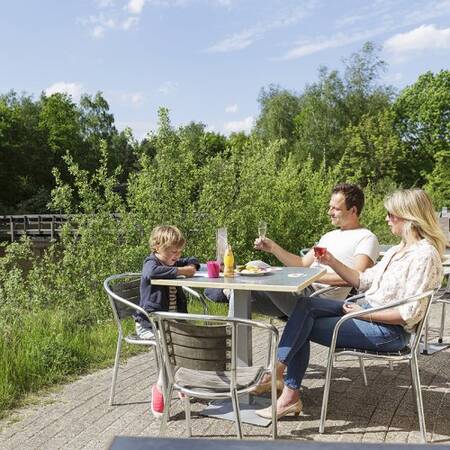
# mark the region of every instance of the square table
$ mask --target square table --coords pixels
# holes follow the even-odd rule
[[[155,285],[178,286],[186,286],[194,288],[208,288],[231,289],[228,317],[251,319],[251,304],[250,291],[263,291],[297,293],[320,278],[327,270],[322,267],[274,267],[270,272],[257,276],[253,275],[249,276],[238,274],[234,277],[208,278],[205,270],[200,270],[192,277],[181,276],[174,279],[152,279],[151,283]],[[238,350],[237,357],[238,365],[247,366],[252,364],[251,329],[242,329],[238,335],[237,346]]]
[[[192,277],[179,277],[175,279],[152,279],[151,284],[171,286],[187,286],[193,288],[208,288],[231,289],[228,317],[251,319],[251,291],[264,291],[293,293],[298,293],[305,288],[320,278],[326,273],[326,269],[322,267],[307,268],[303,267],[275,267],[269,272],[259,276],[237,274],[233,277],[208,278],[204,267]],[[241,395],[240,404],[241,418],[242,422],[263,426],[269,425],[271,420],[263,418],[255,414],[255,410],[267,406],[267,399],[260,399],[252,401],[247,397]],[[248,366],[252,364],[252,336],[250,327],[241,327],[237,336],[237,365],[242,366]],[[221,401],[211,405],[200,414],[229,420],[234,420],[234,415],[230,401]]]

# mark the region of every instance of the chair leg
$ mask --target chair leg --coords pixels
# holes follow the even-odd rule
[[[155,355],[156,363],[157,368],[158,380],[160,380],[162,384],[162,392],[165,392],[167,387],[167,374],[165,368],[165,366],[162,360],[162,355],[160,351],[157,346],[153,346]]]
[[[443,336],[445,324],[445,315],[446,303],[444,302],[442,303],[442,307],[441,322],[439,335],[438,342],[441,343],[443,342]]]
[[[113,373],[111,388],[110,393],[109,405],[112,406],[113,404],[115,393],[116,384],[119,365],[120,356],[122,344],[122,337],[123,336],[119,335],[117,344]]]
[[[160,364],[158,351],[156,346],[153,346],[154,356],[156,364],[157,371],[159,374]]]
[[[428,337],[429,327],[428,318],[427,318],[425,323],[424,337],[424,344],[422,353],[425,355],[428,355]]]
[[[330,388],[331,380],[331,376],[334,360],[334,352],[330,347],[329,352],[327,366],[326,371],[326,375],[324,389],[322,404],[320,421],[319,428],[319,433],[324,433],[328,402]]]
[[[364,384],[366,386],[368,386],[368,384],[366,372],[365,368],[364,363],[363,357],[360,356],[359,358],[358,356],[360,368],[362,373]]]
[[[417,355],[413,355],[410,364],[411,373],[413,389],[413,393],[415,397],[415,400],[417,409],[419,424],[420,431],[423,443],[426,443],[426,428],[424,416],[423,403],[419,371],[418,363],[417,359]]]
[[[163,415],[161,419],[160,430],[160,436],[164,436],[166,432],[167,428],[167,424],[169,416],[171,399],[173,391],[173,384],[169,383],[166,389],[164,396],[164,410]]]
[[[235,421],[237,436],[240,439],[242,439],[242,430],[240,414],[239,401],[236,389],[231,390],[231,396],[234,413],[235,417]]]
[[[276,375],[275,373],[275,378],[272,378],[272,389],[271,396],[272,418],[272,438],[275,440],[277,437],[277,396],[276,383],[273,382],[274,379],[276,380]]]
[[[191,411],[190,398],[187,396],[185,396],[184,399],[185,417],[186,421],[186,425],[187,437],[191,437],[192,436],[191,429],[192,431],[191,424]]]

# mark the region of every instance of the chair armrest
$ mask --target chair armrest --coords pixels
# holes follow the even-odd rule
[[[371,314],[379,311],[391,309],[397,307],[401,305],[415,302],[425,297],[432,296],[436,290],[430,290],[423,293],[419,294],[385,305],[373,308],[365,309],[344,315],[336,324],[333,331],[332,342],[331,340],[330,348],[334,350],[336,346],[337,335],[342,324],[351,319],[361,317],[365,315]]]
[[[342,286],[327,286],[316,290],[315,292],[310,295],[310,297],[316,297],[328,292],[335,290],[341,287]]]
[[[365,293],[361,293],[354,295],[344,300],[347,302],[353,302],[353,301],[358,299],[361,298],[365,297]]]
[[[182,286],[182,289],[190,295],[194,297],[198,300],[199,300],[203,307],[204,313],[204,314],[208,314],[208,300],[206,296],[199,292],[187,286]]]

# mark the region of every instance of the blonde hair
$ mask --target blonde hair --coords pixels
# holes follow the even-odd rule
[[[396,191],[386,198],[384,205],[388,212],[406,221],[403,231],[402,238],[405,241],[414,238],[424,238],[437,249],[442,258],[443,257],[446,244],[446,238],[438,223],[437,216],[430,198],[427,193],[420,189],[407,189]]]
[[[180,248],[184,246],[186,241],[183,235],[179,229],[175,226],[167,225],[161,225],[155,227],[152,231],[150,236],[149,243],[150,248],[152,251],[156,251],[159,249],[166,249],[170,247]]]

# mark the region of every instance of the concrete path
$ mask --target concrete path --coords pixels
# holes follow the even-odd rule
[[[158,436],[159,422],[150,412],[150,385],[156,378],[153,353],[147,353],[130,359],[120,367],[116,399],[117,405],[109,408],[108,401],[111,378],[111,368],[85,376],[73,383],[63,386],[59,392],[44,396],[37,405],[27,407],[15,412],[7,419],[0,422],[0,449],[106,449],[115,435]],[[311,364],[306,376],[303,394],[304,410],[299,418],[286,417],[279,422],[280,439],[377,443],[403,443],[420,442],[416,413],[410,386],[409,368],[405,363],[398,364],[392,372],[386,363],[373,363],[366,368],[370,386],[364,386],[358,364],[354,361],[339,362],[334,370],[326,433],[321,436],[318,431],[327,349],[313,344],[311,352]],[[425,414],[429,442],[450,444],[450,349],[429,356],[420,356],[420,371],[423,388]],[[193,436],[207,438],[235,438],[234,423],[199,416],[194,413],[204,408],[204,404],[196,402],[192,404],[193,416]],[[184,415],[181,402],[174,399],[169,430],[169,437],[185,437]],[[243,430],[247,439],[269,439],[271,428],[263,428],[244,424]],[[434,306],[431,319],[431,335],[435,336],[440,317],[441,306]],[[255,335],[256,358],[261,356],[266,341]],[[450,341],[450,308],[447,308],[447,325],[445,343]]]

